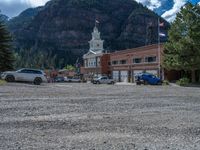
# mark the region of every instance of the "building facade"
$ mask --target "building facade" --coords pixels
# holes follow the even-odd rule
[[[99,29],[95,26],[92,33],[92,38],[89,42],[90,47],[88,53],[86,53],[83,57],[84,62],[84,66],[85,67],[81,68],[81,73],[85,75],[86,76],[92,76],[101,74],[109,75],[110,73],[109,63],[110,61],[110,54],[104,52],[103,44],[104,42],[105,41],[101,40],[100,33],[98,30]]]
[[[111,65],[112,75],[114,80],[121,82],[135,82],[135,75],[139,73],[146,72],[153,74],[160,77],[164,79],[164,72],[162,68],[161,67],[161,62],[162,60],[161,55],[163,51],[163,45],[161,44],[162,45],[154,44],[156,45],[151,45],[125,50],[115,52],[110,54]]]
[[[86,77],[92,77],[95,75],[106,75],[111,76],[118,82],[135,82],[135,75],[139,73],[146,72],[153,74],[159,77],[163,80],[165,79],[171,81],[176,80],[180,78],[180,72],[174,71],[168,71],[163,69],[161,64],[162,64],[163,49],[163,44],[156,44],[144,46],[141,47],[124,50],[114,52],[107,54],[109,53],[104,53],[104,50],[103,45],[104,41],[100,39],[100,33],[95,25],[92,35],[92,39],[89,42],[90,48],[88,52],[83,56],[84,62],[84,67],[81,68],[81,73]]]

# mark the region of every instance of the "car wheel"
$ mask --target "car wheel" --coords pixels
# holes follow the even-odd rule
[[[114,85],[114,82],[112,80],[111,84]]]
[[[34,84],[36,85],[40,85],[42,83],[42,79],[38,77],[34,79]]]
[[[136,84],[137,85],[141,85],[141,81],[137,81]]]
[[[164,82],[161,81],[157,82],[157,85],[162,85],[163,83]]]
[[[14,76],[12,75],[8,75],[5,80],[8,82],[14,82],[15,80]]]

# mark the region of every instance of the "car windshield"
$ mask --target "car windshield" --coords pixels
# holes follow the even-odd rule
[[[18,73],[22,71],[24,69],[20,69],[16,71]]]

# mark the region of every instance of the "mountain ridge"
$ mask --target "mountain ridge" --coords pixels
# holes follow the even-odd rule
[[[18,52],[22,49],[30,49],[36,53],[42,51],[47,53],[53,56],[57,55],[56,66],[64,67],[67,64],[72,64],[76,61],[77,57],[82,57],[82,55],[88,51],[89,47],[88,41],[90,40],[95,19],[99,20],[100,23],[98,27],[101,33],[102,40],[105,40],[105,49],[110,51],[121,50],[145,45],[147,36],[147,27],[150,22],[153,26],[151,43],[157,43],[157,21],[159,16],[136,2],[131,0],[116,0],[116,2],[104,0],[54,0],[48,2],[44,7],[40,7],[33,16],[27,18],[23,16],[24,12],[16,18],[10,20],[8,24],[11,32],[15,38],[15,43],[16,51]],[[167,24],[163,31],[166,32],[169,25],[164,19],[160,19]],[[19,26],[15,26],[15,21],[21,19],[19,28]],[[58,62],[62,59],[62,63]]]

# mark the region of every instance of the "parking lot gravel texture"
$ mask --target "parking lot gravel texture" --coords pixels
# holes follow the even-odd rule
[[[120,85],[95,85],[88,83],[82,83],[44,84],[40,86],[18,83],[8,83],[0,88],[0,150],[93,150],[170,150],[200,150],[200,88],[173,87],[171,86],[142,86]]]

